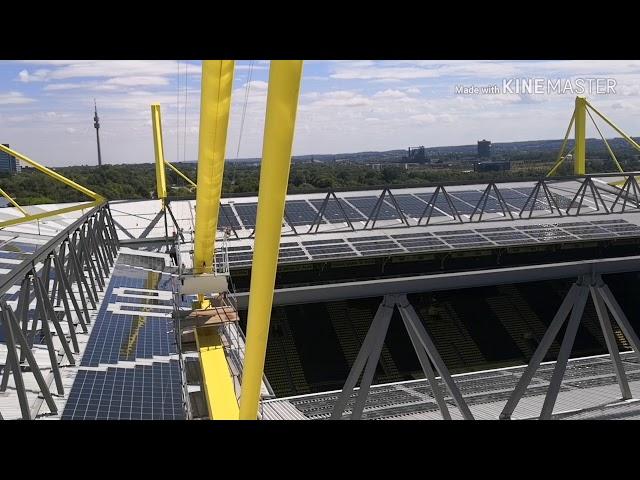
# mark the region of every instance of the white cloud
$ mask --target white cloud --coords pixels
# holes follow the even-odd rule
[[[4,93],[0,93],[0,105],[18,105],[31,103],[36,101],[34,98],[26,97],[23,93],[15,91],[12,91]]]
[[[49,70],[43,69],[39,69],[32,73],[27,70],[23,70],[19,72],[18,77],[18,81],[25,83],[43,81],[49,73]]]
[[[388,89],[386,90],[377,92],[374,94],[374,98],[396,98],[394,99],[403,98],[407,97],[406,93],[399,90]]]
[[[124,86],[151,86],[168,85],[170,80],[167,77],[157,76],[125,76],[108,79],[106,83],[107,85]]]

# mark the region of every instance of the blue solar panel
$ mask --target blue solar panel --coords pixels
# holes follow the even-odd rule
[[[369,196],[365,196],[363,197],[348,197],[344,199],[354,206],[367,217],[370,217],[372,211],[379,197]],[[394,207],[383,201],[382,205],[380,208],[377,218],[379,220],[388,220],[400,218],[398,212]]]
[[[338,203],[334,198],[330,198],[328,201],[324,211],[324,219],[330,223],[340,223],[345,222],[344,215]],[[364,221],[367,219],[351,206],[342,200],[340,200],[340,204],[350,221]],[[315,199],[310,201],[311,203],[319,212],[324,201],[323,199]]]
[[[182,396],[181,377],[178,362],[173,360],[165,363],[155,362],[151,365],[137,365],[133,368],[109,368],[105,371],[87,370],[79,370],[68,398],[61,419],[66,420],[185,420]]]
[[[240,224],[237,218],[230,205],[223,204],[220,209],[218,219],[218,228],[222,228],[231,227],[235,229],[240,228]]]
[[[37,244],[32,244],[14,241],[10,241],[2,246],[2,250],[13,252],[33,253],[43,245]]]
[[[126,288],[157,289],[171,291],[171,277],[154,272],[117,265],[112,276],[99,311],[80,364],[82,366],[97,366],[101,364],[115,364],[119,361],[132,361],[138,358],[153,358],[153,356],[167,356],[176,352],[173,330],[173,322],[172,318],[142,316],[134,314],[117,314],[107,310],[108,305],[117,302],[142,304],[140,310],[144,310],[143,305],[171,305],[171,300],[165,300],[128,297]],[[124,287],[124,297],[113,293],[113,288]]]
[[[414,195],[406,194],[401,194],[399,195],[394,195],[394,197],[398,203],[400,207],[406,216],[416,218],[418,220],[428,206],[427,202],[422,200]],[[441,215],[441,212],[434,211],[434,215]]]
[[[318,213],[306,200],[299,200],[295,201],[287,201],[285,205],[286,219],[294,226],[311,225]]]
[[[257,213],[257,203],[236,203],[235,208],[243,224],[245,229],[251,229],[255,228],[256,217]]]
[[[155,356],[167,356],[177,352],[172,331],[174,322],[169,318],[140,316],[136,315],[114,314],[110,312],[105,312],[100,319],[96,321],[82,359],[81,366],[97,366],[101,364],[115,364],[119,361],[133,361],[139,358],[145,358],[149,359]]]

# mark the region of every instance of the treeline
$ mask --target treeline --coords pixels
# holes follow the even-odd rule
[[[294,163],[291,168],[289,180],[289,193],[390,186],[421,186],[444,182],[481,182],[491,180],[513,180],[535,178],[542,176],[549,170],[550,162],[523,162],[523,166],[508,171],[478,173],[469,171],[470,166],[456,165],[449,168],[435,168],[427,166],[405,169],[403,165],[389,164],[380,168],[357,164],[305,163]],[[128,164],[126,165],[80,166],[57,168],[57,172],[111,200],[128,199],[155,199],[156,180],[154,164]],[[0,187],[22,205],[71,202],[87,200],[83,194],[32,169],[26,169],[21,174],[0,177]],[[232,163],[225,167],[223,186],[223,195],[253,194],[259,190],[259,167],[239,165]],[[167,181],[170,187],[170,195],[174,197],[192,197],[195,193],[192,187],[171,170],[167,169]],[[589,163],[589,171],[613,171],[610,161],[597,160]],[[197,173],[195,163],[175,164],[184,174],[195,181]],[[625,170],[637,169],[638,165],[626,158],[621,161]]]

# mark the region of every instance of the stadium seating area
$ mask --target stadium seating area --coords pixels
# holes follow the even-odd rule
[[[453,374],[523,364],[530,358],[571,284],[569,280],[519,284],[413,295],[409,298],[433,339],[443,359]],[[278,397],[341,389],[381,299],[371,298],[273,308],[265,372],[270,383]],[[420,367],[399,315],[395,311],[373,383],[383,383],[422,378]],[[607,353],[593,304],[589,299],[574,345],[572,356],[577,357]],[[632,323],[640,329],[640,322],[632,300],[640,284],[638,274],[612,275],[605,279]],[[564,327],[545,360],[556,360]],[[615,322],[614,332],[622,351],[630,348]],[[241,315],[241,325],[245,326],[246,314],[245,310]]]

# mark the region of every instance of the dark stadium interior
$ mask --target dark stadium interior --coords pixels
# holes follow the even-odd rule
[[[446,365],[454,374],[523,364],[527,363],[573,281],[568,279],[551,281],[409,295],[409,299],[432,337]],[[279,397],[341,389],[380,302],[380,297],[278,307],[273,308],[265,369],[266,375],[275,393]],[[374,380],[374,384],[407,380],[424,377],[399,315],[395,311]],[[572,352],[572,357],[606,354],[606,347],[591,299],[589,298]],[[605,279],[635,328],[640,328],[640,322],[633,300],[638,294],[639,273],[608,275]],[[564,330],[563,326],[544,361],[555,361]],[[615,335],[621,350],[628,350],[629,346],[616,324],[612,321]],[[241,325],[246,326],[246,311],[240,311]]]
[[[565,241],[554,244],[527,245],[498,248],[460,249],[455,251],[411,254],[392,254],[353,259],[339,259],[323,261],[306,261],[295,264],[279,263],[276,280],[276,288],[282,288],[303,285],[416,275],[502,267],[540,264],[542,260],[546,263],[575,261],[588,259],[620,257],[637,254],[640,238],[628,238],[569,242]],[[232,278],[236,292],[244,292],[249,290],[251,270],[248,266],[240,268],[231,268]]]

